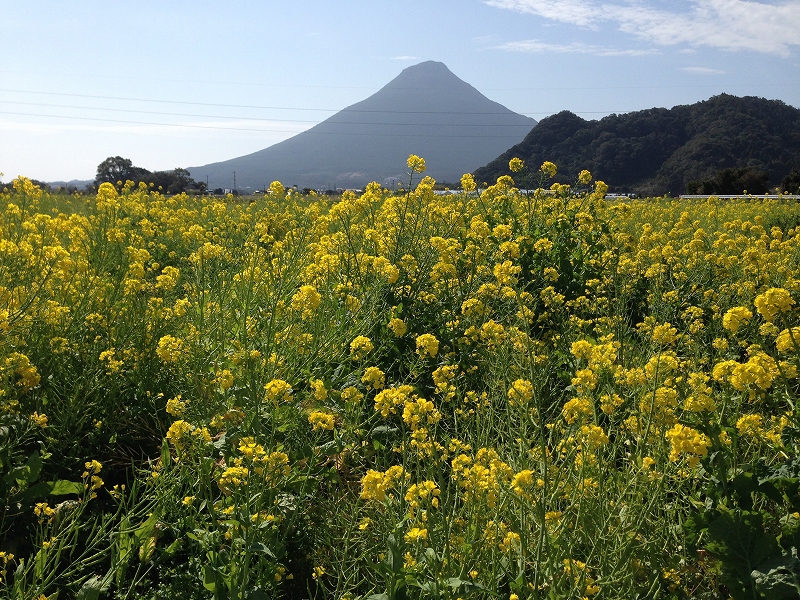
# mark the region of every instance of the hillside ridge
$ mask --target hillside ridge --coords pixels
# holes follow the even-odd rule
[[[479,182],[493,182],[500,175],[509,174],[508,161],[515,157],[521,158],[535,170],[545,159],[554,162],[559,168],[558,181],[568,183],[574,180],[581,169],[589,169],[596,178],[607,182],[613,191],[634,192],[644,195],[678,194],[719,177],[724,170],[746,172],[761,178],[769,188],[775,188],[794,169],[800,168],[800,110],[777,100],[721,94],[697,103],[670,108],[654,108],[588,121],[566,110],[543,119],[522,141],[473,173]]]

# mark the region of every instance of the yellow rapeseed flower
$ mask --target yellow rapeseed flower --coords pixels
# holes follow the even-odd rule
[[[741,326],[747,324],[753,316],[751,311],[745,307],[741,306],[737,306],[728,310],[723,317],[723,327],[734,334],[738,331]]]
[[[407,331],[407,326],[405,322],[401,319],[396,317],[392,317],[388,322],[387,327],[391,330],[395,337],[402,337]]]
[[[360,335],[353,339],[353,340],[350,344],[350,355],[355,360],[361,360],[370,352],[375,348],[370,338]]]
[[[770,288],[756,297],[754,303],[758,311],[767,322],[772,322],[777,314],[783,312],[787,312],[795,302],[788,290],[781,288]]]
[[[361,498],[367,500],[384,501],[389,490],[393,489],[396,484],[401,480],[405,481],[409,476],[401,466],[392,466],[384,472],[369,469],[361,480],[362,486]]]
[[[545,161],[540,167],[540,171],[546,175],[550,178],[554,177],[557,172],[557,168],[555,164],[549,161]]]
[[[372,366],[365,369],[363,376],[362,374],[361,382],[365,384],[368,390],[382,390],[385,386],[385,373],[377,367]]]
[[[741,436],[756,438],[757,439],[763,437],[764,433],[764,419],[762,415],[758,414],[747,414],[749,415],[744,415],[737,420],[736,427]]]
[[[476,184],[473,177],[472,173],[467,173],[462,176],[460,181],[462,188],[464,192],[473,192],[476,188]]]
[[[434,357],[437,355],[439,348],[439,341],[433,334],[422,334],[416,338],[416,353],[423,358],[427,356],[430,357]]]
[[[507,394],[511,404],[518,404],[525,405],[533,399],[534,393],[533,385],[529,380],[523,379],[516,379],[508,391]]]
[[[36,411],[30,415],[30,420],[36,425],[41,428],[46,428],[48,424],[48,417],[45,413],[40,414]]]
[[[422,528],[414,527],[405,534],[404,538],[407,543],[414,543],[420,541],[426,540],[428,535],[428,531],[426,528]]]
[[[166,433],[167,440],[174,446],[179,448],[183,447],[185,438],[193,431],[194,427],[189,423],[183,420],[174,421]]]
[[[314,411],[309,414],[308,419],[309,422],[312,426],[313,431],[321,430],[322,431],[327,430],[329,431],[334,429],[335,420],[333,415],[323,411]]]
[[[776,349],[782,353],[797,352],[800,347],[800,327],[793,327],[791,328],[782,330],[777,336],[775,340]]]
[[[426,170],[425,159],[413,154],[408,157],[407,162],[407,166],[411,171],[413,173],[421,173]]]
[[[292,397],[292,388],[287,382],[281,379],[273,379],[264,386],[265,392],[265,399],[272,402],[285,401],[289,401]]]
[[[181,416],[184,414],[188,404],[188,401],[183,401],[180,394],[172,398],[167,400],[166,405],[166,412],[174,416]]]
[[[674,462],[680,459],[682,455],[687,455],[689,467],[693,467],[697,465],[700,459],[708,454],[708,448],[711,444],[709,438],[704,434],[692,428],[679,424],[675,424],[670,430],[666,432],[665,436],[671,445],[671,449],[669,459]]]
[[[231,494],[235,488],[248,485],[247,484],[249,473],[248,468],[240,466],[234,466],[226,469],[220,476],[218,480],[218,484],[220,489],[226,496]]]
[[[162,361],[166,363],[176,363],[180,358],[184,349],[184,343],[182,339],[169,335],[165,335],[160,338],[156,351],[157,354]]]

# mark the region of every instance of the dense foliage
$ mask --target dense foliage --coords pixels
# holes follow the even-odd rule
[[[800,168],[800,110],[780,102],[753,97],[738,97],[722,94],[703,102],[666,109],[658,108],[611,116],[595,121],[587,121],[567,111],[543,119],[523,141],[474,173],[477,181],[493,181],[502,174],[509,174],[508,161],[514,157],[521,157],[531,164],[540,164],[546,160],[555,161],[567,182],[585,168],[608,183],[612,191],[637,192],[642,195],[683,194],[690,183],[716,179],[722,169],[749,169],[768,173],[767,187],[780,187],[783,178],[794,168]],[[745,189],[754,193],[752,188],[740,188],[731,193],[740,193]]]
[[[714,195],[736,195],[744,193],[760,195],[769,193],[769,173],[750,167],[739,169],[730,168],[719,171],[711,178],[700,181],[692,181],[687,184],[686,188],[687,194],[697,194],[709,196]]]
[[[434,195],[422,158],[411,156],[409,192],[396,196],[372,183],[361,196],[300,196],[273,182],[268,195],[254,201],[162,194],[146,185],[102,183],[95,197],[51,195],[21,178],[0,199],[0,595],[18,600],[53,598],[411,598],[797,598],[800,538],[800,412],[797,401],[800,348],[800,206],[784,200],[606,202],[606,186],[582,170],[573,185],[548,185],[558,169],[549,161],[533,174],[516,158],[509,166],[518,178],[536,179],[537,191],[523,195],[506,176],[478,195],[468,174],[458,195]]]
[[[175,194],[192,191],[205,192],[205,182],[199,183],[194,181],[187,170],[182,168],[177,168],[170,171],[158,171],[152,172],[142,167],[135,166],[130,159],[116,156],[109,157],[98,165],[94,183],[97,188],[103,183],[121,184],[126,181],[130,181],[136,184],[142,182],[151,186],[164,193]]]

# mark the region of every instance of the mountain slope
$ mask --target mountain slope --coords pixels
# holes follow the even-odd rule
[[[620,115],[612,115],[596,121],[587,121],[567,111],[543,119],[523,141],[473,173],[478,181],[492,182],[500,175],[509,174],[508,160],[518,156],[535,169],[547,159],[559,166],[559,181],[573,181],[580,169],[587,169],[618,191],[637,191],[644,194],[683,193],[690,182],[711,178],[720,170],[750,168],[768,173],[771,186],[776,187],[792,168],[800,166],[800,110],[778,101],[752,97],[741,98],[723,94],[692,105],[677,106],[671,109],[657,108]]]
[[[405,162],[410,153],[426,158],[428,174],[440,181],[455,181],[523,139],[537,121],[518,114],[487,98],[471,86],[454,75],[443,63],[429,61],[408,68],[372,96],[348,107],[308,130],[284,141],[252,154],[213,164],[189,168],[192,178],[202,182],[208,175],[210,187],[230,187],[234,169],[238,186],[258,188],[274,180],[302,187],[357,187],[372,181],[384,182],[389,177],[404,178]]]

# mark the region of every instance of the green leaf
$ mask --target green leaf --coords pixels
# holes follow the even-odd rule
[[[753,505],[752,495],[758,488],[758,482],[752,472],[739,473],[732,481],[731,484],[737,494],[737,500],[740,506],[746,510],[751,510]]]
[[[171,456],[169,444],[168,440],[165,438],[162,443],[161,456],[162,464],[162,468],[168,467],[171,463]]]
[[[447,579],[447,584],[455,593],[467,594],[480,591],[486,591],[485,587],[475,582],[468,580],[464,580],[457,577]]]
[[[255,587],[248,591],[245,596],[246,600],[269,600],[270,597],[268,595],[265,591],[257,587]]]
[[[341,448],[337,441],[333,440],[325,443],[317,447],[318,452],[321,457],[323,456],[326,457],[332,456],[340,452]]]
[[[767,467],[765,476],[760,478],[759,482],[777,479],[793,480],[795,481],[800,478],[800,455],[797,455],[781,463],[776,467]]]
[[[157,544],[158,532],[155,528],[160,518],[160,512],[154,511],[144,523],[135,530],[134,535],[136,543],[139,547],[139,558],[141,562],[148,562],[153,556]]]
[[[42,462],[38,452],[34,451],[28,458],[25,464],[11,470],[3,478],[5,482],[9,484],[13,482],[22,487],[27,487],[27,485],[34,482],[38,479],[42,466]]]
[[[370,431],[370,436],[375,439],[381,439],[398,432],[400,430],[396,427],[382,425],[381,426],[377,426]]]
[[[203,569],[203,584],[206,589],[214,594],[216,591],[216,581],[217,581],[215,569],[210,565],[205,565]]]
[[[74,600],[98,600],[102,592],[105,591],[106,586],[103,583],[103,579],[98,576],[94,576],[85,581],[76,595]]]
[[[705,548],[716,558],[722,562],[727,579],[726,584],[742,593],[753,588],[751,573],[759,565],[781,553],[776,538],[764,530],[763,516],[756,512],[724,510],[719,512],[719,516],[711,521],[708,525],[709,540]]]
[[[173,556],[177,551],[181,549],[182,545],[182,539],[178,538],[171,543],[164,551],[165,554],[169,556]]]
[[[28,472],[28,476],[27,483],[30,484],[35,482],[38,478],[42,469],[42,461],[38,452],[34,451],[29,457],[27,462]]]
[[[137,528],[134,533],[137,543],[141,543],[146,538],[150,537],[160,517],[160,513],[157,511],[151,514],[146,521]]]
[[[115,566],[115,579],[117,587],[121,587],[134,546],[134,536],[128,532],[130,528],[130,523],[127,517],[123,517],[120,526],[120,532],[116,537],[116,554],[114,568]]]
[[[38,581],[42,578],[45,572],[47,565],[48,554],[44,548],[38,550],[34,558],[34,576]]]
[[[79,494],[83,491],[83,484],[66,480],[57,480],[49,483],[51,487],[49,494],[56,496],[60,495]]]
[[[756,569],[752,571],[751,575],[755,583],[756,590],[765,597],[773,600],[796,599],[800,593],[800,587],[798,583],[800,576],[800,560],[795,556],[785,555],[768,560]]]
[[[260,542],[256,542],[250,546],[249,551],[252,552],[256,552],[265,554],[273,558],[276,558],[274,553],[264,544]]]
[[[43,498],[49,495],[51,486],[48,482],[40,482],[30,487],[18,496],[18,501],[24,505],[29,504],[36,500]]]

